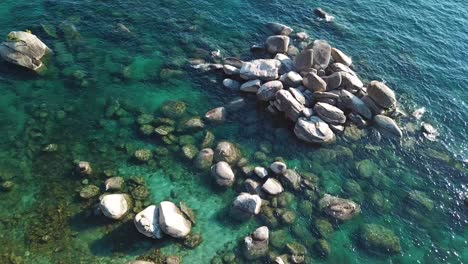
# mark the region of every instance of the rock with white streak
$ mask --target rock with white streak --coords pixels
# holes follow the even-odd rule
[[[159,225],[162,231],[166,234],[175,238],[184,238],[190,233],[192,225],[190,221],[186,219],[184,215],[180,210],[174,203],[168,201],[164,201],[160,203],[159,210]]]
[[[159,209],[155,205],[151,205],[140,212],[135,216],[134,221],[135,226],[139,232],[146,236],[151,238],[158,239],[162,238],[163,234],[161,229],[159,225]]]

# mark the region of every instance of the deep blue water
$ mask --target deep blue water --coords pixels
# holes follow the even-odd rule
[[[333,253],[327,260],[312,255],[313,263],[468,263],[466,199],[467,193],[466,162],[468,158],[468,96],[465,79],[468,75],[468,5],[462,1],[309,1],[142,1],[61,1],[57,0],[23,1],[3,0],[0,4],[0,35],[5,36],[9,31],[30,29],[54,50],[47,74],[39,76],[0,62],[0,131],[0,171],[2,180],[13,180],[17,186],[12,192],[0,193],[0,239],[5,245],[0,254],[21,256],[25,263],[66,263],[93,262],[122,263],[156,247],[183,255],[186,263],[208,263],[227,242],[237,242],[259,224],[255,222],[233,227],[218,215],[234,199],[234,191],[222,192],[207,186],[206,175],[196,173],[177,155],[156,159],[158,167],[137,166],[130,161],[130,154],[121,150],[122,143],[154,149],[162,143],[142,138],[133,122],[138,111],[160,114],[157,110],[166,100],[182,100],[188,103],[190,114],[197,116],[240,95],[222,89],[220,74],[200,73],[187,66],[187,59],[208,58],[210,51],[219,49],[223,55],[249,59],[249,46],[262,43],[269,34],[264,25],[272,21],[286,24],[298,31],[305,31],[314,39],[324,39],[352,56],[354,67],[363,81],[382,80],[394,89],[403,108],[408,114],[423,106],[428,110],[422,120],[436,126],[441,135],[436,143],[425,141],[418,133],[405,135],[401,142],[386,140],[378,144],[382,151],[369,151],[365,146],[377,144],[366,140],[354,142],[339,141],[337,145],[351,148],[355,156],[330,161],[317,148],[303,145],[290,138],[288,142],[278,142],[274,137],[278,124],[251,100],[248,108],[224,125],[210,127],[218,139],[228,139],[239,143],[245,156],[251,158],[264,142],[274,145],[269,157],[283,156],[291,167],[317,173],[322,189],[337,195],[346,195],[343,185],[353,178],[362,186],[363,213],[361,218],[337,227],[334,237],[329,238]],[[154,203],[168,198],[174,190],[198,212],[201,223],[197,230],[205,236],[205,242],[196,250],[181,250],[172,241],[159,243],[137,238],[124,249],[125,237],[109,223],[88,223],[89,206],[75,198],[75,192],[81,188],[81,180],[70,176],[73,159],[87,159],[101,169],[112,168],[125,177],[140,175],[146,179]],[[354,232],[361,223],[380,223],[392,229],[401,239],[402,253],[396,256],[376,256],[356,246]],[[47,223],[38,211],[54,209],[56,204],[66,204],[71,216],[63,219],[63,238],[73,238],[55,257],[48,253],[63,243],[58,236],[43,244],[27,237],[30,229]],[[424,191],[434,202],[435,208],[424,221],[409,217],[404,211],[406,193],[412,190]],[[370,158],[387,177],[378,184],[356,179],[356,162]],[[104,117],[106,105],[116,101],[123,103],[132,118],[115,120]],[[382,213],[366,202],[377,191],[393,203],[392,209]],[[317,20],[312,12],[314,7],[322,7],[336,17],[334,24]],[[46,156],[40,149],[51,142],[60,146],[60,155]],[[59,33],[58,39],[47,35],[40,24],[54,26]],[[61,33],[72,24],[80,36],[65,36]],[[179,70],[183,73],[166,77],[161,74],[162,69]],[[116,23],[122,23],[132,30],[130,34],[119,32]],[[74,77],[75,72],[85,73],[86,86]],[[61,121],[54,118],[59,110],[66,110],[67,117]],[[310,226],[314,219],[298,219],[298,225]],[[48,112],[48,118],[38,118],[40,112]],[[93,179],[92,183],[101,185],[102,179]],[[127,66],[133,73],[124,77]],[[298,198],[292,207],[304,200]]]

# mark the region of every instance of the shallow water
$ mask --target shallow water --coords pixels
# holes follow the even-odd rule
[[[148,165],[134,163],[132,152],[139,148],[157,149],[165,145],[160,139],[142,136],[135,121],[141,112],[162,116],[159,107],[168,100],[182,100],[188,104],[188,116],[200,116],[213,107],[222,105],[241,95],[226,90],[221,86],[222,76],[216,73],[203,73],[188,67],[188,59],[209,58],[209,51],[220,49],[224,56],[238,56],[248,60],[250,45],[262,43],[268,34],[263,24],[276,21],[307,32],[314,38],[321,38],[352,55],[356,70],[364,81],[385,80],[396,92],[407,113],[424,106],[428,110],[422,120],[434,124],[442,134],[438,142],[428,142],[418,133],[408,133],[401,142],[385,138],[381,142],[369,137],[356,141],[340,137],[336,144],[320,148],[299,143],[291,133],[282,133],[280,128],[290,128],[290,124],[273,119],[254,98],[246,97],[248,106],[221,125],[208,125],[206,129],[213,132],[217,140],[229,140],[239,144],[243,154],[254,165],[267,165],[278,155],[285,159],[289,167],[319,175],[319,187],[325,192],[353,199],[362,205],[362,214],[357,218],[334,227],[336,231],[328,239],[333,253],[327,258],[318,257],[311,245],[318,238],[313,232],[313,222],[322,216],[315,210],[311,218],[302,216],[297,206],[308,199],[298,194],[288,208],[299,215],[294,225],[281,227],[290,233],[283,240],[295,240],[307,246],[310,263],[468,263],[466,199],[467,121],[467,94],[463,80],[468,73],[468,9],[462,1],[423,1],[383,3],[379,1],[197,1],[27,1],[4,0],[0,5],[0,36],[14,30],[30,29],[54,50],[45,75],[39,76],[5,63],[0,62],[0,127],[3,135],[0,139],[0,176],[2,180],[12,180],[16,185],[12,192],[0,192],[0,263],[123,263],[161,247],[165,254],[184,255],[184,263],[209,263],[214,256],[237,250],[237,242],[263,223],[258,219],[243,223],[233,223],[226,212],[236,194],[236,190],[218,190],[210,180],[209,173],[198,172],[176,151],[167,155],[159,155]],[[167,240],[156,242],[138,234],[130,221],[115,223],[93,215],[92,204],[80,200],[77,194],[82,187],[82,179],[73,173],[73,160],[89,160],[98,175],[108,168],[127,179],[133,176],[143,176],[151,193],[149,204],[165,200],[184,201],[196,211],[199,221],[194,231],[203,235],[204,243],[192,250],[182,248],[176,241]],[[362,223],[378,223],[392,230],[401,240],[402,253],[392,256],[375,254],[359,246],[357,231]],[[418,215],[408,213],[406,196],[412,190],[423,191],[435,204],[430,212],[417,207]],[[379,171],[370,178],[359,177],[355,163],[369,158]],[[311,11],[317,5],[329,10],[338,20],[328,24],[315,19]],[[118,104],[123,110],[119,115],[105,116],[108,106]],[[46,154],[40,150],[49,143],[58,144],[58,152]],[[102,187],[105,176],[94,176],[88,182]],[[41,24],[57,30],[57,38],[47,35]],[[132,33],[120,31],[116,23],[125,24]],[[385,201],[380,207],[371,199],[377,195]],[[262,149],[268,158],[260,160],[256,152]],[[362,190],[357,192],[350,191],[356,182]],[[202,135],[194,134],[198,146]],[[299,238],[294,230],[305,230]],[[416,123],[410,119],[403,119],[402,123]],[[23,262],[14,262],[18,255]]]

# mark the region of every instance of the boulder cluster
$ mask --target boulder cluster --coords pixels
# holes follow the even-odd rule
[[[374,81],[364,84],[352,67],[353,62],[350,56],[339,49],[331,46],[326,40],[317,40],[307,43],[308,35],[302,31],[292,36],[293,28],[272,22],[267,26],[275,35],[269,36],[266,40],[264,46],[254,46],[251,50],[256,59],[249,61],[244,61],[234,58],[225,58],[222,68],[226,77],[223,81],[223,85],[227,88],[245,93],[254,93],[259,101],[265,102],[268,111],[276,115],[280,114],[295,123],[294,132],[299,139],[310,143],[321,144],[334,142],[337,134],[342,133],[347,127],[352,126],[362,128],[373,124],[381,130],[398,137],[403,135],[402,131],[393,118],[401,114],[397,106],[396,96],[393,90],[384,83],[379,81]],[[206,118],[221,121],[225,119],[227,108],[219,107],[208,112]]]

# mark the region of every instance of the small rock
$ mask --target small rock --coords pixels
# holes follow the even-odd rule
[[[396,103],[396,99],[395,94],[387,85],[381,82],[377,81],[371,81],[367,90],[368,94],[372,99],[372,100],[380,106],[386,109],[393,107]]]
[[[345,116],[343,111],[336,107],[326,103],[318,102],[314,107],[314,112],[324,121],[330,124],[342,124],[346,122],[346,116]]]
[[[219,107],[212,109],[205,114],[205,118],[210,121],[217,122],[224,122],[226,119],[226,111],[225,107]]]
[[[99,195],[100,191],[99,187],[98,187],[94,185],[88,185],[84,187],[83,187],[80,192],[80,197],[84,199],[89,199],[95,197]],[[2,189],[6,189],[4,188],[3,187],[4,183],[2,185]]]
[[[327,83],[320,77],[316,74],[312,72],[309,72],[303,79],[303,85],[308,89],[313,92],[323,92],[327,90]]]
[[[230,65],[224,65],[223,68],[224,73],[227,75],[238,75],[240,73],[240,69]]]
[[[327,124],[323,120],[316,116],[313,116],[308,120],[304,118],[300,118],[296,124],[294,130],[294,132],[298,138],[307,142],[312,143],[320,144],[333,142],[335,140],[335,136],[333,132]]]
[[[262,204],[262,200],[259,195],[254,194],[242,193],[238,196],[237,196],[233,203],[233,216],[236,216],[242,219],[250,218],[251,216],[256,215],[260,213],[261,206]]]
[[[235,165],[239,160],[241,158],[241,154],[239,149],[232,143],[227,141],[222,141],[218,143],[214,152],[214,158],[215,162],[224,161],[225,161],[231,165]]]
[[[122,218],[129,210],[131,205],[129,196],[125,194],[107,194],[102,197],[100,203],[100,208],[102,212],[106,217],[117,220]]]
[[[223,82],[224,87],[225,87],[233,91],[238,91],[240,88],[241,84],[237,81],[227,78],[228,79],[224,79]]]
[[[343,103],[345,108],[351,110],[352,112],[360,114],[362,116],[367,119],[371,119],[372,117],[372,113],[370,109],[367,106],[361,99],[349,92],[345,90],[341,90],[341,95],[340,97]]]
[[[274,162],[270,165],[270,169],[274,172],[273,173],[277,174],[281,174],[285,173],[287,169],[287,165],[285,163],[277,161],[278,162]]]
[[[280,76],[280,81],[284,83],[287,87],[297,87],[301,85],[303,79],[301,75],[293,71],[291,71],[287,73]]]
[[[390,132],[389,133],[398,137],[402,137],[403,135],[402,131],[401,130],[395,121],[389,117],[382,115],[376,115],[373,120],[376,125],[380,128],[386,132]]]
[[[360,206],[353,202],[353,201],[325,194],[323,198],[319,200],[319,209],[329,216],[341,221],[348,220],[360,213]]]
[[[267,226],[263,226],[255,230],[256,231],[252,235],[245,237],[244,242],[244,254],[245,258],[249,260],[253,260],[258,259],[264,256],[268,253],[269,241],[269,230]]]
[[[264,178],[268,176],[268,171],[263,167],[255,167],[254,170],[254,172],[258,177],[263,178]]]
[[[204,148],[206,149],[202,149],[197,155],[194,160],[194,166],[198,169],[205,169],[210,168],[213,162],[214,152],[211,148]]]
[[[271,22],[266,24],[267,28],[272,31],[273,34],[278,35],[282,35],[289,36],[293,31],[294,30],[290,27],[283,24]]]
[[[120,190],[123,188],[124,180],[122,177],[111,177],[105,181],[105,189],[106,191],[111,190],[113,191]]]

